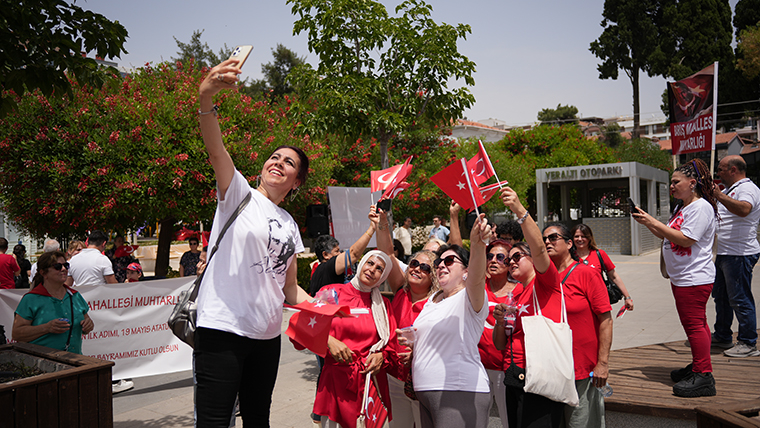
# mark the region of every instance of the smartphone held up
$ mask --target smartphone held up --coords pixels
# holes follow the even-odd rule
[[[235,66],[237,69],[241,69],[243,65],[252,51],[254,46],[250,45],[239,45],[235,47],[235,48],[229,58],[230,59],[235,59],[239,61]]]

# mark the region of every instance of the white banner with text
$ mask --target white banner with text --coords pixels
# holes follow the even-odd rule
[[[131,283],[76,287],[90,306],[89,314],[94,323],[94,330],[83,337],[82,351],[84,355],[115,362],[112,374],[113,379],[120,379],[155,375],[188,370],[192,368],[192,348],[174,336],[166,323],[178,299],[180,292],[189,288],[195,280],[195,276]],[[28,290],[13,290],[0,290],[0,324],[5,326],[6,335],[10,341],[15,310],[22,297]]]

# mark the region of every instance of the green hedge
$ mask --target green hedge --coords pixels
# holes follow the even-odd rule
[[[311,269],[310,264],[317,259],[316,255],[311,257],[297,257],[297,279],[299,286],[308,292],[310,283],[311,273]]]

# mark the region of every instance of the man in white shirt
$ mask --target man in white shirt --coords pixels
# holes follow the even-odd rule
[[[718,224],[717,239],[716,277],[712,294],[715,302],[716,310],[716,319],[713,336],[713,345],[731,348],[724,351],[724,355],[737,358],[756,356],[760,355],[757,349],[756,310],[755,303],[751,288],[752,271],[760,256],[760,245],[757,239],[757,229],[760,218],[760,190],[746,175],[746,163],[740,155],[725,156],[719,163],[717,172],[727,189],[723,192],[716,188],[714,195],[719,203],[718,208],[720,219]],[[734,312],[739,323],[737,342],[734,346],[731,328]]]
[[[394,232],[393,238],[398,239],[401,243],[404,249],[405,254],[408,258],[412,253],[412,237],[411,232],[412,220],[410,217],[406,217],[401,227],[397,228]]]
[[[54,239],[46,239],[43,246],[43,253],[54,251],[58,251],[60,249],[60,245],[58,241]],[[30,281],[33,281],[35,275],[37,270],[37,262],[32,264],[30,275]]]
[[[88,246],[70,260],[69,277],[65,283],[70,286],[97,285],[117,283],[113,270],[112,263],[103,253],[108,240],[107,236],[103,231],[95,230],[90,235],[88,239]]]

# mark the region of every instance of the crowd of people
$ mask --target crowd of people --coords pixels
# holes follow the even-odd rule
[[[604,427],[604,397],[599,390],[608,382],[612,326],[611,305],[602,271],[621,289],[626,310],[634,310],[633,298],[608,255],[597,246],[591,229],[582,223],[570,229],[563,223],[550,223],[541,231],[512,188],[503,187],[500,198],[516,219],[497,225],[489,224],[482,213],[467,232],[470,245],[464,246],[459,219],[460,207],[451,201],[449,229],[437,215],[424,249],[412,254],[410,217],[394,233],[389,226],[389,213],[370,206],[368,230],[344,251],[335,237],[322,236],[313,241],[318,263],[313,266],[309,294],[297,284],[295,254],[305,250],[297,223],[279,204],[306,183],[309,166],[309,156],[296,146],[278,146],[265,161],[254,188],[236,168],[224,145],[213,97],[222,90],[235,88],[240,71],[230,59],[212,68],[198,90],[200,130],[216,178],[218,204],[208,245],[214,248],[208,261],[194,239],[181,264],[183,276],[206,271],[198,296],[194,360],[197,427],[228,427],[237,407],[245,423],[267,427],[280,355],[283,302],[295,305],[328,294],[336,301],[351,308],[356,317],[332,319],[325,355],[318,356],[319,374],[312,416],[314,422],[324,427],[354,427],[361,412],[366,377],[371,377],[388,412],[391,427],[487,427],[491,405],[495,402],[503,427]],[[663,241],[664,274],[669,277],[676,307],[691,347],[692,363],[671,373],[674,395],[685,397],[716,395],[710,360],[710,345],[730,345],[725,355],[756,356],[756,324],[750,280],[760,249],[755,236],[760,210],[760,190],[743,175],[747,169],[739,156],[722,159],[718,172],[729,190],[718,191],[704,162],[694,159],[672,173],[670,192],[680,203],[666,224],[637,207],[630,215]],[[114,262],[103,255],[108,236],[95,231],[73,257],[54,248],[44,253],[29,270],[34,286],[16,310],[13,338],[81,353],[81,336],[94,328],[84,301],[72,285],[114,283],[117,278]],[[572,329],[572,362],[577,406],[526,391],[526,333],[523,318],[539,314]],[[27,266],[21,248],[15,258],[0,257],[0,286],[8,288]],[[719,315],[712,336],[706,320],[706,304],[712,292]],[[124,278],[139,279],[139,263],[119,261]],[[731,329],[732,313],[740,320],[738,342],[734,345]],[[710,253],[718,230],[718,259],[714,265]],[[232,218],[230,230],[220,240],[221,227]],[[365,251],[374,235],[378,248]],[[0,251],[7,250],[7,241],[0,239]],[[389,289],[392,300],[380,292]]]

